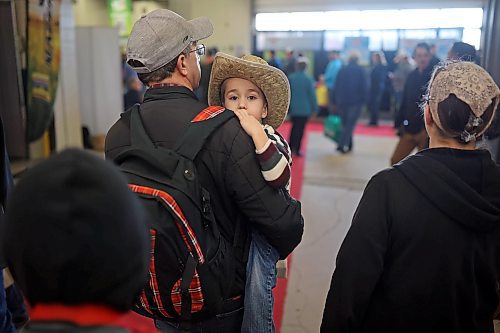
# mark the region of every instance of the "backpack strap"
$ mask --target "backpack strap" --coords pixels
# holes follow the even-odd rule
[[[189,291],[189,287],[194,276],[197,264],[197,263],[192,254],[190,253],[188,256],[182,276],[181,285],[180,283],[181,299],[182,303],[181,308],[181,322],[184,326],[183,327],[185,329],[190,329],[190,327],[186,326],[190,324],[191,316],[191,304],[192,306],[191,297]]]
[[[174,150],[181,155],[191,160],[194,160],[208,138],[214,131],[216,129],[235,116],[234,112],[225,109],[225,108],[217,106],[210,106],[202,111],[192,120],[183,136],[176,144]]]
[[[123,171],[129,170],[127,164],[132,163],[133,166],[135,160],[140,160],[144,163],[142,168],[142,172],[141,176],[152,179],[158,179],[162,174],[172,178],[178,163],[177,159],[172,158],[172,152],[164,149],[159,149],[153,142],[145,130],[140,114],[140,104],[136,104],[126,112],[121,115],[123,118],[130,117],[130,135],[131,145],[114,158],[114,162],[119,165]],[[137,170],[135,167],[130,170]]]

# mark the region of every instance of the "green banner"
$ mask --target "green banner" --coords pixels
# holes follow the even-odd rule
[[[108,8],[110,24],[114,27],[118,27],[120,37],[128,37],[131,31],[132,27],[132,0],[108,0]]]
[[[53,108],[57,89],[59,68],[60,64],[60,36],[59,32],[60,10],[60,4],[61,0],[29,0],[28,5],[28,62],[27,83],[28,87],[27,100],[27,126],[28,138],[30,142],[39,139],[47,129],[51,122],[53,114]]]

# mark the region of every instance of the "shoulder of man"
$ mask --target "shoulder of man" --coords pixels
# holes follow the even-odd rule
[[[232,159],[239,159],[250,153],[255,154],[255,150],[251,139],[242,128],[237,117],[233,117],[214,130],[214,131],[205,144],[204,148],[210,151],[215,151],[230,155]],[[234,112],[225,108],[224,112]]]

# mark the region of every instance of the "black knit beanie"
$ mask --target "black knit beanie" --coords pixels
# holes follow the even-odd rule
[[[149,238],[142,208],[137,200],[127,187],[125,179],[113,165],[87,152],[71,149],[56,155],[27,172],[14,189],[7,204],[7,215],[4,233],[4,245],[7,262],[30,304],[53,303],[72,305],[87,303],[107,305],[118,310],[128,310],[146,282],[149,254]]]

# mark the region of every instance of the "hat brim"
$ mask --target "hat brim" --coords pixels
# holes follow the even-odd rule
[[[206,17],[199,17],[189,21],[187,22],[191,25],[192,33],[192,41],[196,41],[204,39],[210,37],[213,33],[213,26],[209,19]]]
[[[223,105],[221,93],[221,86],[226,79],[233,78],[239,78],[248,80],[252,82],[260,88],[266,97],[268,109],[268,113],[267,117],[263,119],[263,123],[267,124],[275,128],[279,127],[283,122],[287,114],[290,101],[290,87],[288,79],[282,71],[269,65],[248,61],[219,52],[216,55],[212,67],[208,92],[208,99],[209,105]]]

